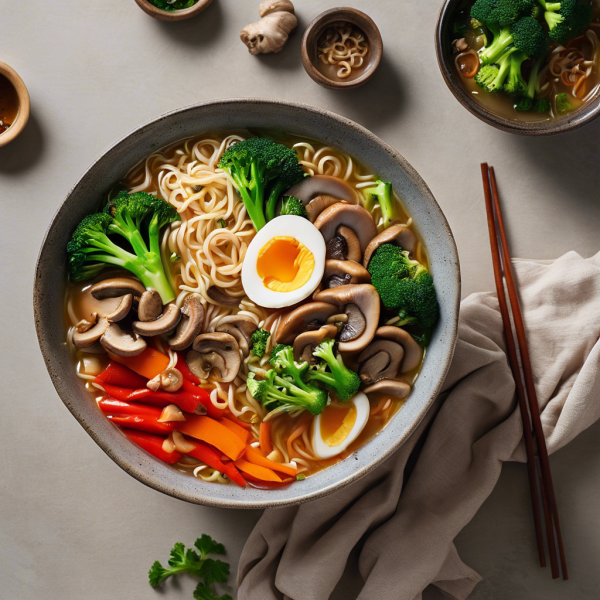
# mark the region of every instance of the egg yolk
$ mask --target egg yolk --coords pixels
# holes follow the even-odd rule
[[[308,282],[314,270],[315,260],[312,252],[297,240],[291,237],[277,236],[270,240],[259,252],[257,260],[257,272],[266,287],[271,290],[284,293],[299,289]]]
[[[330,447],[334,447],[340,445],[348,436],[356,422],[357,416],[357,411],[356,407],[353,403],[348,406],[339,407],[333,404],[327,407],[321,414],[321,422],[320,431],[321,437],[325,444]]]

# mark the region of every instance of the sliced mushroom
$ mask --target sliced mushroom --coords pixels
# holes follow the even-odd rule
[[[323,195],[325,194],[314,197],[305,206],[309,221],[313,223],[322,211],[334,204],[342,201],[342,199],[329,195]]]
[[[100,342],[104,348],[118,356],[127,357],[135,356],[141,353],[146,349],[147,345],[145,340],[135,332],[128,332],[124,330],[116,323],[112,323],[101,337]]]
[[[247,356],[249,352],[249,345],[252,334],[257,330],[257,324],[251,317],[239,314],[224,317],[220,321],[215,331],[228,333],[235,337],[242,352],[243,356]]]
[[[73,343],[80,348],[87,348],[91,346],[103,336],[109,327],[110,324],[106,318],[102,316],[94,326],[83,332],[80,332],[76,330],[73,333]]]
[[[241,363],[238,343],[232,335],[222,332],[206,333],[198,335],[194,341],[193,348],[187,355],[187,363],[192,373],[202,379],[207,379],[214,368],[219,372],[219,381],[230,382],[234,380],[238,373]]]
[[[339,329],[334,325],[324,325],[324,326],[317,330],[304,332],[297,336],[293,342],[294,358],[295,361],[304,361],[313,364],[317,362],[317,358],[313,356],[313,349],[326,338],[335,339]]]
[[[302,201],[305,206],[312,200],[318,196],[322,195],[326,195],[345,200],[354,204],[358,204],[358,196],[356,190],[346,182],[339,178],[327,175],[316,175],[304,179],[287,190],[284,195],[294,196]]]
[[[150,337],[167,333],[175,329],[181,318],[181,310],[175,304],[171,303],[167,307],[163,314],[156,320],[147,322],[137,321],[133,322],[132,326],[135,333]]]
[[[383,379],[391,379],[397,376],[404,354],[404,348],[399,344],[390,340],[381,339],[371,342],[361,353],[358,359],[360,366],[358,373],[364,384],[369,385]]]
[[[118,305],[115,310],[106,316],[107,320],[110,322],[118,322],[124,319],[129,313],[132,307],[133,301],[133,294],[127,294],[122,296],[120,301]]]
[[[140,321],[145,322],[153,321],[161,315],[163,308],[162,300],[160,295],[155,289],[149,289],[144,292],[139,300],[138,311],[138,317]]]
[[[163,410],[160,416],[157,420],[159,422],[172,422],[174,421],[183,422],[186,420],[181,409],[177,405],[173,404],[168,404]]]
[[[104,280],[91,286],[90,292],[96,299],[100,299],[120,297],[128,294],[132,294],[135,296],[141,296],[145,290],[144,286],[138,281],[130,278],[126,278],[113,278]]]
[[[343,203],[336,203],[324,210],[319,216],[314,223],[315,227],[320,230],[325,240],[326,244],[337,234],[340,227],[345,226],[353,230],[359,240],[361,253],[364,252],[370,242],[377,234],[377,230],[372,217],[369,212],[362,207],[358,205]]]
[[[369,386],[363,390],[366,393],[380,393],[389,395],[401,399],[405,398],[411,393],[411,386],[405,382],[391,379],[383,379]]]
[[[371,240],[364,253],[363,262],[364,267],[367,268],[372,255],[379,246],[385,243],[391,243],[399,246],[404,250],[408,251],[412,256],[416,247],[417,239],[414,233],[407,227],[403,225],[395,225],[386,229]]]
[[[188,296],[185,301],[181,309],[181,319],[174,334],[167,341],[171,349],[175,351],[181,351],[190,346],[196,337],[202,330],[204,319],[204,308],[199,299],[194,296]]]
[[[316,301],[330,303],[338,307],[344,307],[344,312],[348,313],[348,305],[355,305],[364,317],[365,321],[364,329],[360,335],[350,341],[340,341],[339,347],[340,351],[354,352],[364,349],[374,337],[380,314],[380,305],[379,296],[374,286],[367,284],[360,284],[356,285],[347,285],[320,291],[314,297]],[[347,322],[344,327],[348,326]]]
[[[321,302],[311,302],[298,307],[281,320],[275,335],[275,344],[291,344],[296,337],[307,330],[316,330],[326,323],[327,319],[338,311],[337,307],[331,303]]]
[[[347,316],[347,320],[344,324],[340,332],[339,339],[340,342],[349,342],[360,337],[365,330],[366,324],[366,319],[359,307],[355,304],[347,304],[344,309]]]
[[[183,378],[182,374],[178,369],[173,367],[174,368],[168,368],[160,374],[160,387],[167,392],[176,392],[182,387],[183,383]]]
[[[236,307],[240,304],[240,299],[232,297],[219,290],[217,287],[213,286],[207,289],[207,295],[215,302],[222,305],[229,307]]]
[[[423,357],[423,349],[407,331],[398,327],[390,326],[383,326],[377,329],[376,334],[376,338],[391,340],[399,344],[404,349],[404,356],[400,368],[400,373],[405,373],[411,371],[416,368],[421,364]]]
[[[358,263],[353,261],[333,260],[326,260],[323,278],[326,288],[331,288],[350,284],[371,283],[371,277],[368,271]]]
[[[75,331],[79,333],[84,333],[92,328],[98,321],[98,313],[92,313],[93,320],[91,321],[84,319],[78,322],[75,326]]]
[[[342,261],[347,259],[348,248],[345,239],[340,236],[336,235],[327,242],[326,247],[326,260],[338,260]]]
[[[362,258],[360,243],[353,229],[344,225],[343,225],[338,228],[336,235],[342,237],[346,243],[347,249],[346,260],[352,261],[360,263]]]

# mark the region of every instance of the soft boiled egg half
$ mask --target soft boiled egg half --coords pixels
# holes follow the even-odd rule
[[[328,459],[336,456],[345,450],[362,432],[368,420],[370,412],[370,404],[367,397],[364,393],[360,392],[344,404],[332,404],[325,408],[321,414],[317,415],[313,421],[313,431],[312,444],[314,454],[321,459]]]
[[[242,284],[247,295],[251,300],[262,307],[277,308],[290,306],[308,297],[318,286],[324,273],[326,248],[324,238],[318,229],[307,219],[296,216],[285,215],[274,218],[258,231],[248,248],[242,265]]]

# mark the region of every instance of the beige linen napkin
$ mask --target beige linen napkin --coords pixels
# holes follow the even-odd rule
[[[266,511],[250,536],[242,554],[238,575],[239,600],[327,600],[342,575],[349,553],[359,544],[359,569],[365,583],[358,600],[419,600],[423,589],[432,583],[454,599],[465,599],[481,577],[460,561],[452,540],[470,520],[493,489],[505,460],[525,461],[521,421],[514,392],[514,382],[505,356],[502,323],[496,295],[489,293],[471,295],[462,304],[456,353],[443,389],[434,406],[409,440],[385,463],[353,485],[327,497],[300,506]],[[545,434],[550,453],[559,449],[600,417],[600,253],[587,261],[572,251],[552,263],[518,260],[514,262]]]

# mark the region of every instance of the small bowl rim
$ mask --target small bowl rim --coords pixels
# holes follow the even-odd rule
[[[445,0],[439,10],[435,31],[435,43],[437,62],[444,80],[449,90],[463,107],[482,121],[500,130],[510,133],[527,136],[546,136],[564,133],[578,129],[588,124],[600,115],[600,86],[593,98],[586,104],[568,115],[553,121],[526,122],[507,119],[489,110],[475,100],[465,91],[457,80],[455,75],[447,63],[444,51],[444,28],[456,8],[464,0]]]
[[[0,134],[0,147],[5,146],[16,138],[23,130],[28,121],[30,113],[30,99],[28,90],[20,75],[9,65],[0,60],[0,75],[4,75],[13,86],[17,94],[19,101],[19,109],[16,119],[12,125],[7,129],[5,133]]]
[[[203,11],[211,4],[213,0],[199,0],[191,7],[174,11],[166,11],[155,6],[148,0],[135,0],[136,4],[148,15],[159,20],[173,22],[185,20],[190,18]]]
[[[317,83],[329,89],[352,89],[362,85],[371,79],[379,66],[383,53],[383,41],[379,28],[371,17],[358,9],[351,7],[339,7],[326,10],[313,19],[306,29],[302,41],[302,63],[307,74]],[[331,79],[322,74],[315,65],[308,47],[309,37],[314,36],[316,40],[326,26],[338,20],[347,21],[361,28],[367,37],[371,47],[371,64],[362,75],[349,81]],[[364,24],[368,25],[366,31]]]

